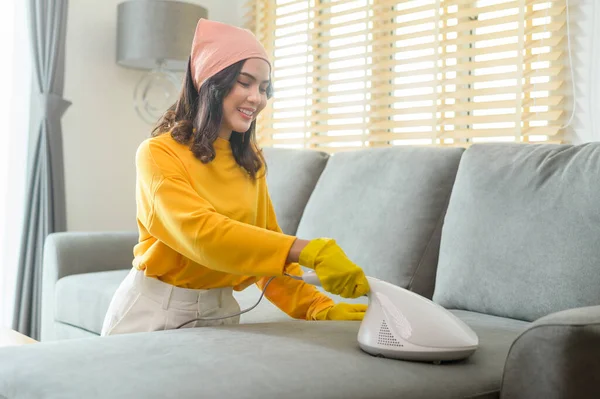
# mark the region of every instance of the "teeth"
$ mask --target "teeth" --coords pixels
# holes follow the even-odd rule
[[[243,109],[238,109],[238,110],[246,115],[251,116],[252,116],[253,112]]]

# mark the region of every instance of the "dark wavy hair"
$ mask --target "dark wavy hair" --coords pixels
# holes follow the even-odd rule
[[[211,162],[216,156],[213,143],[217,139],[222,121],[223,114],[222,101],[229,93],[237,81],[245,60],[236,63],[224,69],[207,80],[201,87],[199,91],[196,90],[191,71],[190,61],[188,60],[187,70],[180,95],[176,103],[171,106],[159,120],[152,132],[153,137],[170,132],[171,136],[179,143],[188,145],[196,158],[205,163]],[[264,166],[266,172],[266,165],[262,152],[258,147],[255,135],[256,121],[253,121],[247,132],[233,132],[230,139],[233,156],[238,164],[245,169],[252,178],[256,179],[258,171]],[[272,95],[272,89],[270,84],[266,92],[269,99]]]

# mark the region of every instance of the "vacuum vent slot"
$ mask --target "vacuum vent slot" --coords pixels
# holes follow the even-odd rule
[[[377,343],[380,345],[399,347],[403,347],[403,345],[399,342],[397,340],[392,334],[387,325],[385,320],[383,320],[379,333]]]

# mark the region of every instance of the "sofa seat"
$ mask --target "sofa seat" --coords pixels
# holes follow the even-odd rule
[[[128,270],[111,271],[71,275],[60,279],[56,285],[55,314],[55,321],[99,335],[101,331],[104,318],[112,297],[118,286],[127,274]]]
[[[80,274],[68,276],[59,280],[56,285],[55,316],[57,338],[62,339],[75,338],[85,336],[85,332],[100,335],[103,321],[113,295],[129,270],[112,271]],[[249,312],[242,315],[240,319],[240,323],[287,321],[295,321],[265,298],[263,298],[258,306]],[[240,292],[234,292],[234,296],[243,310],[254,305],[258,300],[261,293],[255,284]],[[72,328],[83,330],[84,335],[73,332]]]
[[[512,341],[529,325],[524,322],[464,311],[455,311],[457,315],[471,325],[480,338],[480,348],[467,360],[436,365],[430,363],[410,362],[373,357],[360,350],[357,341],[359,322],[321,322],[257,323],[88,338],[57,342],[44,342],[22,347],[0,349],[0,376],[11,376],[0,379],[0,395],[14,399],[35,397],[54,398],[160,398],[167,397],[190,398],[280,398],[283,391],[288,399],[325,398],[422,398],[497,397],[506,356]]]

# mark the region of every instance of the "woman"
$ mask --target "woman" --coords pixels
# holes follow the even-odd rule
[[[187,72],[180,98],[164,115],[150,138],[141,144],[136,155],[136,194],[139,241],[134,250],[134,266],[113,297],[103,325],[102,335],[170,329],[185,327],[238,323],[240,308],[232,294],[256,282],[268,299],[293,318],[312,320],[362,320],[367,306],[334,302],[312,286],[291,277],[303,274],[297,262],[316,271],[326,291],[346,297],[356,298],[368,293],[368,284],[362,269],[350,261],[333,239],[319,238],[308,241],[284,234],[278,225],[265,180],[265,163],[255,141],[255,120],[271,95],[271,66],[264,48],[249,31],[220,23],[201,19],[197,25]]]

